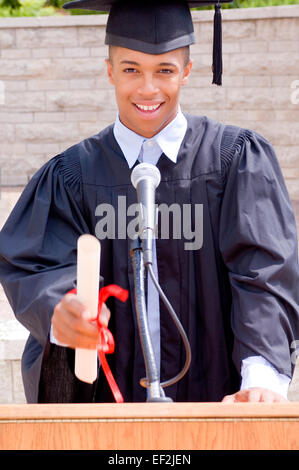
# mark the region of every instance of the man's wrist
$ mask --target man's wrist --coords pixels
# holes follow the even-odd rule
[[[50,342],[59,346],[63,347],[67,347],[68,345],[60,343],[55,337],[53,331],[53,327],[51,323],[50,334]]]
[[[247,358],[242,361],[241,375],[242,379],[240,390],[256,387],[265,388],[277,393],[287,398],[288,391],[291,379],[287,376],[278,372],[267,360],[260,356],[253,356]]]

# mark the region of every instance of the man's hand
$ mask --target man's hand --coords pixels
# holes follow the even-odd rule
[[[96,349],[100,344],[100,338],[99,331],[96,321],[91,321],[91,317],[90,313],[84,305],[80,302],[75,294],[66,294],[59,303],[55,306],[52,320],[53,334],[59,343],[67,345],[72,348],[77,348]],[[105,303],[103,305],[99,320],[102,325],[107,327],[110,317],[110,312]]]
[[[283,396],[277,393],[265,388],[254,387],[252,388],[241,390],[234,394],[225,396],[222,401],[224,403],[252,402],[265,402],[269,403],[280,402],[287,402],[288,400]]]

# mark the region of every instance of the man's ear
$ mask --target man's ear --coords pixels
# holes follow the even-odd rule
[[[107,67],[107,74],[109,81],[113,86],[114,84],[113,67],[109,59],[110,58],[106,58],[105,60]]]
[[[193,60],[190,60],[188,64],[185,66],[182,79],[181,85],[183,86],[187,84],[189,76],[190,76],[191,71],[193,63]]]

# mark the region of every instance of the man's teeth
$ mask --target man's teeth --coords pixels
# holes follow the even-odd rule
[[[141,109],[145,111],[149,111],[159,109],[157,108],[161,105],[160,104],[148,106],[137,104],[136,103],[137,108]]]

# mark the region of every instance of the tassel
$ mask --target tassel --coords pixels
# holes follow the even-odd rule
[[[211,83],[218,85],[222,85],[222,72],[223,68],[222,59],[222,26],[221,9],[221,5],[219,2],[215,5],[214,24],[214,28],[213,51],[213,64],[212,68],[213,74],[213,82]]]

